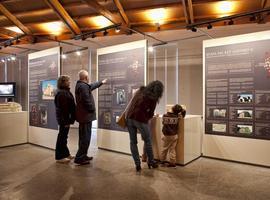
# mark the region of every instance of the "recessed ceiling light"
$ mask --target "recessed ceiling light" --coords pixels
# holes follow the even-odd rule
[[[148,51],[151,52],[155,51],[154,50],[154,49],[151,45],[149,48],[148,46]]]
[[[67,58],[67,55],[66,54],[62,54],[62,58],[65,59]]]
[[[76,51],[76,53],[79,57],[81,54],[81,52],[80,51]]]

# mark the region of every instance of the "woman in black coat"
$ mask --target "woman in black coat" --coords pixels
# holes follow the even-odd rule
[[[56,111],[56,116],[59,126],[59,131],[56,144],[55,157],[56,161],[60,163],[64,163],[68,162],[75,157],[71,156],[69,150],[67,146],[67,140],[70,127],[70,124],[73,124],[75,120],[75,103],[74,98],[71,92],[70,91],[70,77],[65,75],[63,75],[58,78],[58,80],[57,84],[58,90],[54,100]]]

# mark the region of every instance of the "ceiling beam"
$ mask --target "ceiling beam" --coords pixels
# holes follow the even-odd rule
[[[267,4],[267,0],[261,0],[261,8],[265,8],[266,4]]]
[[[190,17],[191,23],[194,23],[194,19],[193,6],[192,0],[188,0],[189,15]]]
[[[92,8],[98,13],[102,15],[112,22],[113,24],[117,24],[121,23],[122,25],[122,26],[126,27],[124,20],[121,18],[120,18],[112,13],[104,7],[101,5],[95,0],[81,0],[84,2],[90,7]]]
[[[70,30],[74,35],[80,34],[82,32],[76,23],[67,12],[64,8],[59,2],[58,0],[45,0],[45,1],[55,12],[58,16]]]
[[[186,5],[185,0],[182,0],[182,10],[183,8],[185,18],[186,24],[189,24],[189,18],[187,13],[187,9]]]
[[[121,16],[127,25],[129,25],[129,20],[126,14],[120,1],[121,0],[113,0],[113,1],[117,7],[121,15]]]
[[[30,35],[33,33],[25,26],[11,13],[3,6],[4,5],[0,3],[0,12],[4,13],[2,14],[4,15],[14,24],[24,32],[24,34]]]

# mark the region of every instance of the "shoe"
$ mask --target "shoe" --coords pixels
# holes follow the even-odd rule
[[[147,158],[146,154],[142,154],[142,162],[147,162]]]
[[[150,162],[152,163],[148,163],[148,167],[149,169],[154,168],[158,168],[158,164],[155,162]]]
[[[93,157],[90,157],[86,156],[85,160],[88,161],[94,160],[93,159]]]
[[[175,168],[176,168],[176,164],[172,163],[168,163],[170,164],[166,167]]]
[[[69,155],[67,158],[71,160],[75,158],[75,156]]]
[[[71,160],[67,158],[63,158],[63,159],[56,160],[56,163],[60,163],[64,164],[65,163],[69,163],[70,161]]]
[[[139,165],[136,166],[136,171],[139,172],[141,171],[141,166]]]
[[[79,166],[80,165],[86,165],[91,163],[87,160],[83,160],[85,161],[79,161],[81,162],[75,161],[74,162],[75,164]]]
[[[159,161],[159,164],[164,165],[166,162],[167,161]]]

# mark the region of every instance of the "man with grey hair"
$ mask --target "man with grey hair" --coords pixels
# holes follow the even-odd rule
[[[103,84],[108,80],[104,79],[103,81],[98,81],[94,83],[89,84],[89,77],[88,72],[84,70],[80,70],[78,74],[79,78],[79,79],[76,84],[75,90],[76,104],[77,102],[76,109],[76,119],[79,123],[79,148],[74,161],[77,165],[89,164],[93,157],[88,157],[87,154],[91,139],[91,135],[92,121],[96,120],[96,111],[94,99],[92,93],[93,90],[100,87]]]

